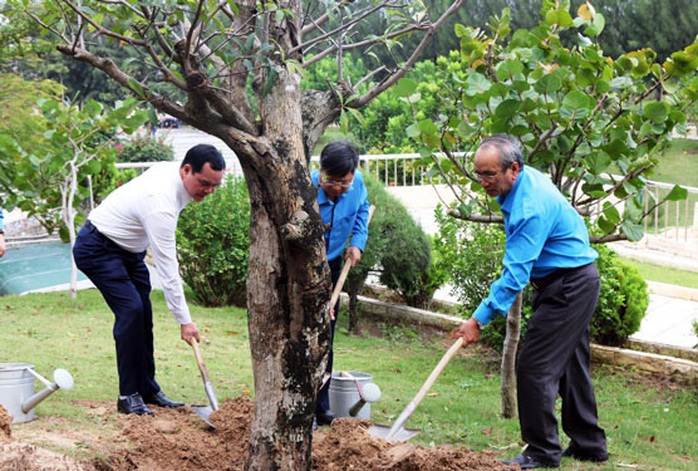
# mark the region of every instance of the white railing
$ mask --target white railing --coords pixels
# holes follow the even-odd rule
[[[686,200],[668,202],[654,209],[651,215],[644,220],[644,227],[645,233],[685,242],[692,238],[698,230],[698,188],[684,187],[689,192]],[[409,187],[444,183],[440,178],[429,179],[425,176],[426,168],[421,164],[422,158],[420,154],[406,154],[360,155],[360,165],[363,172],[371,175],[388,186]],[[650,192],[658,201],[673,188],[673,184],[649,181],[645,190],[649,194],[645,196],[646,210],[650,207]],[[118,163],[117,167],[122,169],[131,168],[139,170],[145,170],[154,163]],[[311,159],[311,169],[317,168],[319,164],[319,157],[314,155]],[[239,166],[236,162],[231,168],[238,174]]]

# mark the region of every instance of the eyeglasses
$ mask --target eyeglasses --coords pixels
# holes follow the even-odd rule
[[[477,180],[480,181],[492,182],[499,174],[505,173],[508,169],[503,169],[503,170],[495,172],[485,172],[481,173],[477,171],[474,171],[474,175]]]
[[[334,180],[328,179],[325,174],[321,174],[321,184],[325,186],[332,187],[338,186],[344,189],[349,188],[353,183],[353,178],[349,181],[338,180]]]

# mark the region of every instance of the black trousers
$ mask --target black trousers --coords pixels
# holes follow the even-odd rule
[[[145,253],[132,253],[121,248],[100,233],[89,221],[80,229],[73,251],[74,258],[78,268],[94,283],[115,315],[113,334],[115,342],[120,395],[130,395],[137,392],[145,397],[161,390],[155,379],[152,308],[150,298],[151,285],[148,270],[144,262]]]
[[[316,414],[325,414],[330,411],[329,390],[331,381],[331,377],[320,390],[318,393],[316,408]],[[340,300],[338,299],[334,307],[335,319],[330,322],[330,335],[331,335],[326,372],[331,375],[333,366],[333,343],[335,331],[336,320],[339,314]],[[331,270],[331,275],[332,287],[334,288],[338,280],[341,273],[342,263],[342,257],[337,258],[328,262]]]
[[[598,272],[593,263],[575,270],[568,271],[534,292],[532,302],[534,311],[518,361],[517,370],[517,382],[518,404],[522,439],[528,444],[525,454],[546,462],[559,463],[562,453],[558,433],[558,424],[555,413],[555,404],[558,393],[562,400],[561,416],[563,430],[571,438],[570,447],[579,452],[591,455],[606,453],[605,431],[599,427],[596,401],[590,374],[590,323],[598,300],[600,284]]]

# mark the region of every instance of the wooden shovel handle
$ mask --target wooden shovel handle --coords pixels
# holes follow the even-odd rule
[[[416,407],[426,395],[440,374],[455,354],[459,351],[462,346],[464,339],[460,336],[443,356],[413,400]]]
[[[451,359],[463,345],[464,340],[462,337],[457,339],[449,349],[443,356],[413,400],[407,406],[402,412],[390,430],[385,439],[389,441],[400,431],[405,423],[416,409],[417,405],[421,402],[442,371]]]
[[[207,369],[205,365],[198,346],[198,342],[196,338],[192,338],[191,343],[196,359],[198,367],[204,382],[209,382],[209,379]]]

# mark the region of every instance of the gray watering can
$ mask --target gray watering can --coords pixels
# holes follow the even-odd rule
[[[36,372],[33,365],[20,363],[0,363],[0,403],[13,418],[13,423],[19,423],[31,421],[34,417],[34,408],[45,399],[59,389],[70,390],[74,387],[74,379],[69,372],[63,369],[55,369],[53,377],[53,383]],[[47,387],[34,394],[34,381],[35,377]]]

